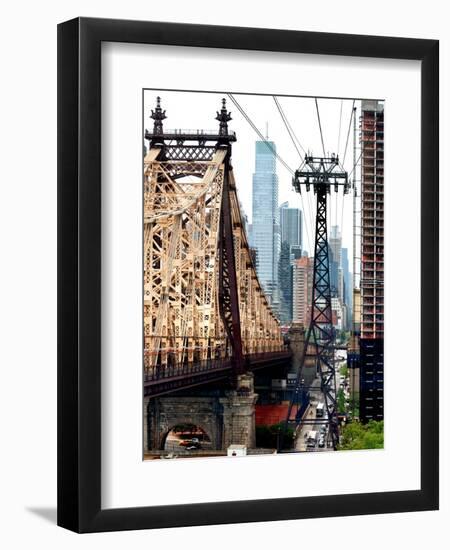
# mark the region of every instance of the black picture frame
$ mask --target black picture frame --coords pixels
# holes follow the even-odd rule
[[[249,522],[431,510],[438,509],[439,450],[438,443],[439,418],[438,410],[438,218],[439,112],[439,43],[435,40],[400,38],[152,22],[78,18],[58,25],[58,525],[77,532],[90,532]],[[177,505],[101,510],[101,166],[101,45],[102,41],[203,47],[417,60],[421,62],[421,408],[421,490]]]

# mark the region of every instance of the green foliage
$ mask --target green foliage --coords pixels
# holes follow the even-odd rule
[[[342,376],[347,377],[348,375],[348,370],[347,363],[343,363],[339,371]]]
[[[343,390],[341,387],[338,391],[337,396],[337,403],[338,413],[343,415],[346,411],[345,395]]]
[[[350,331],[347,331],[337,330],[336,339],[337,343],[345,345],[349,342],[351,335]]]
[[[256,426],[256,446],[264,448],[278,448],[278,441],[281,441],[284,426],[282,422],[271,426],[264,425],[260,426]],[[284,436],[283,447],[285,449],[291,448],[294,441],[294,430],[291,428],[287,428]]]
[[[353,422],[344,426],[341,431],[341,441],[339,445],[339,450],[381,449],[384,447],[384,421],[370,421],[366,424],[362,424],[358,422]]]
[[[359,415],[359,399],[355,398],[351,398],[350,401],[349,407],[349,411],[352,417],[358,417]]]

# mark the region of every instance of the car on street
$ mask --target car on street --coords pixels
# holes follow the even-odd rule
[[[193,450],[188,448],[190,447],[197,448],[201,448],[200,442],[198,438],[194,437],[195,438],[181,440],[178,446],[182,446],[187,448],[187,450]]]
[[[316,409],[316,417],[318,418],[323,417],[324,413],[324,403],[322,402],[320,403],[318,403]]]
[[[191,444],[185,448],[187,449],[185,450],[191,451],[201,449],[201,445],[198,443],[196,444]]]

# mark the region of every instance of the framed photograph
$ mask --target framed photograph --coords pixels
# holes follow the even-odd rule
[[[439,43],[431,40],[151,22],[77,18],[58,26],[58,524],[77,533],[428,510],[438,509],[438,257]]]

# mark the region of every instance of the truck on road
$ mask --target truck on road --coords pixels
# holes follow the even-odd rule
[[[324,413],[324,404],[323,402],[319,402],[316,408],[316,417],[323,417]]]
[[[318,437],[318,432],[314,430],[310,430],[312,431],[309,431],[307,439],[307,446],[308,448],[312,448],[316,446],[317,441]]]

